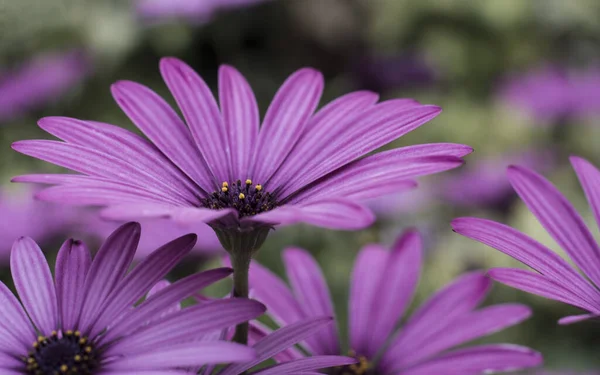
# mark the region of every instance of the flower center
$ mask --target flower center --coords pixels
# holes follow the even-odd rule
[[[352,349],[349,353],[349,357],[355,357],[358,361],[358,363],[341,367],[335,368],[332,371],[332,375],[364,375],[371,374],[370,369],[371,369],[371,365],[365,356],[360,356],[355,353]]]
[[[36,375],[50,375],[61,374],[72,375],[76,374],[81,375],[91,375],[98,366],[99,358],[93,346],[86,337],[82,337],[79,331],[66,331],[61,338],[55,330],[49,337],[39,336],[37,341],[33,343],[33,348],[27,357],[23,358],[26,368],[25,374]]]
[[[203,207],[218,210],[228,208],[233,208],[237,210],[240,217],[250,216],[274,209],[278,204],[275,198],[270,192],[266,192],[260,184],[253,184],[251,180],[247,179],[244,184],[239,179],[234,183],[223,182],[220,190],[212,193],[206,198],[202,202]]]

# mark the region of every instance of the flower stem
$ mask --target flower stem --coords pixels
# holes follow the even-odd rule
[[[243,230],[239,228],[230,228],[213,225],[213,228],[220,242],[224,248],[229,254],[233,271],[233,290],[232,297],[237,298],[248,298],[249,292],[249,272],[251,260],[253,256],[263,244],[267,237],[272,227],[265,225],[249,229]],[[238,324],[232,341],[242,344],[247,345],[248,340],[249,322]]]
[[[249,292],[249,272],[251,257],[251,252],[247,251],[239,251],[231,254],[231,263],[234,271],[233,276],[233,298],[248,298]],[[237,325],[234,333],[233,341],[242,344],[247,345],[248,341],[249,322],[244,322]]]

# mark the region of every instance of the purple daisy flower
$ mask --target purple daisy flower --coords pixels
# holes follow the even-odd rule
[[[369,245],[359,252],[352,275],[349,306],[349,350],[360,362],[337,370],[331,374],[378,374],[427,375],[431,374],[462,375],[479,374],[538,366],[542,360],[540,354],[528,348],[506,344],[482,345],[457,349],[453,348],[474,339],[488,335],[520,322],[530,316],[530,308],[516,304],[502,304],[476,309],[487,293],[491,282],[482,272],[472,272],[462,276],[438,292],[417,309],[400,330],[395,333],[395,328],[412,299],[420,273],[422,252],[420,235],[415,231],[407,231],[389,252],[380,245]],[[256,263],[252,264],[250,274],[251,286],[256,298],[267,305],[269,315],[279,324],[284,326],[306,317],[322,315],[334,315],[333,304],[322,272],[315,260],[305,250],[295,248],[284,250],[283,257],[292,291],[276,276]],[[342,352],[338,331],[332,326],[307,339],[301,346],[310,354],[330,355]],[[288,351],[285,356],[278,357],[280,361],[303,356],[299,351]],[[254,330],[265,329],[258,326]]]
[[[323,89],[323,76],[313,69],[302,69],[291,75],[276,94],[261,125],[257,103],[249,84],[236,69],[223,65],[219,71],[219,106],[207,85],[192,68],[176,58],[163,58],[160,64],[161,73],[186,119],[187,126],[164,99],[146,87],[133,82],[121,81],[112,86],[113,96],[121,108],[150,141],[123,129],[104,123],[52,117],[39,120],[40,128],[65,141],[33,140],[15,142],[12,147],[18,151],[81,173],[17,176],[14,181],[46,183],[56,185],[38,193],[39,198],[72,204],[105,206],[104,217],[119,220],[163,217],[184,223],[206,222],[214,229],[224,248],[231,254],[234,272],[234,296],[248,297],[247,275],[250,259],[262,244],[273,226],[303,222],[324,227],[349,230],[366,227],[374,221],[374,214],[363,204],[366,200],[416,185],[413,178],[454,168],[462,164],[462,157],[472,151],[471,147],[455,144],[429,144],[405,147],[364,156],[425,123],[441,112],[439,107],[421,104],[411,99],[395,99],[379,103],[377,94],[362,91],[348,94],[328,104],[315,114]],[[245,332],[236,341],[245,342]]]
[[[80,205],[109,206],[103,213],[107,218],[124,220],[147,217],[169,217],[181,222],[206,221],[216,228],[240,231],[303,222],[335,229],[354,229],[366,227],[373,222],[373,214],[360,203],[367,199],[391,193],[414,184],[413,178],[454,168],[462,164],[462,157],[473,150],[468,146],[453,144],[429,144],[405,147],[359,158],[420,126],[439,114],[441,108],[406,99],[395,99],[376,104],[378,96],[370,92],[355,92],[335,100],[314,114],[323,89],[323,77],[313,69],[300,69],[286,81],[276,95],[260,127],[257,104],[251,89],[241,74],[229,66],[222,66],[219,73],[220,108],[206,84],[188,65],[174,58],[164,58],[160,65],[162,75],[178,103],[187,121],[187,126],[166,102],[151,90],[137,83],[124,81],[113,84],[112,91],[117,103],[151,142],[115,126],[89,121],[52,117],[40,119],[39,127],[66,142],[43,140],[20,141],[13,144],[14,150],[82,173],[73,175],[32,175],[16,177],[15,181],[39,182],[57,185],[38,194],[41,199]]]
[[[183,368],[223,362],[245,362],[255,359],[257,354],[254,349],[234,343],[203,339],[213,332],[256,317],[264,312],[264,306],[258,302],[244,299],[231,299],[216,301],[174,311],[173,305],[204,287],[229,275],[231,269],[218,269],[190,276],[152,294],[143,302],[136,305],[137,301],[168,273],[175,264],[192,249],[196,240],[196,235],[183,236],[159,248],[127,274],[141,233],[138,223],[128,223],[116,230],[104,243],[93,260],[89,251],[80,241],[67,240],[58,252],[54,281],[42,251],[32,239],[23,236],[15,242],[11,255],[11,271],[20,302],[5,285],[0,283],[0,310],[3,318],[0,322],[0,367],[2,374],[29,374],[33,375],[62,374],[156,374]]]
[[[570,257],[575,264],[589,279],[582,277],[580,273],[558,255],[540,243],[513,228],[490,220],[475,218],[458,218],[451,223],[455,232],[490,246],[508,255],[532,268],[535,272],[521,269],[505,268],[496,268],[488,271],[491,278],[518,289],[575,306],[589,312],[588,314],[565,317],[560,320],[559,324],[568,324],[600,316],[600,293],[597,288],[600,284],[600,248],[580,215],[566,198],[546,179],[533,171],[523,167],[511,166],[508,170],[508,179],[516,192],[546,230]],[[579,179],[597,222],[600,223],[600,171],[587,161],[578,157],[571,157],[571,162]]]
[[[66,53],[59,53],[44,55],[37,58],[13,71],[0,72],[0,121],[9,120],[29,110],[38,108],[62,95],[79,82],[88,74],[90,69],[88,61],[79,50]]]

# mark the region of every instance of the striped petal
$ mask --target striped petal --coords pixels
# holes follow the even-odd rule
[[[185,256],[189,253],[196,243],[197,237],[195,234],[189,234],[178,238],[164,245],[153,252],[137,265],[123,280],[119,282],[118,286],[108,298],[108,303],[104,306],[102,314],[93,326],[91,335],[93,336],[103,330],[113,322],[126,310],[132,307],[149,289],[163,278]]]
[[[301,135],[307,123],[317,107],[324,86],[322,74],[312,69],[305,68],[294,73],[287,79],[278,91],[267,111],[254,150],[252,173],[248,176],[259,183],[265,183],[282,164]]]
[[[231,175],[229,169],[231,153],[227,143],[227,136],[218,106],[215,99],[206,83],[194,70],[181,60],[169,57],[160,60],[160,69],[162,76],[183,114],[196,144],[212,174],[216,179],[217,183],[228,180]]]
[[[600,249],[580,216],[573,207],[559,191],[549,182],[533,171],[520,167],[510,167],[508,173],[509,179],[515,190],[544,227],[557,242],[569,255],[575,263],[596,285],[600,285]]]
[[[133,259],[140,238],[141,228],[138,223],[127,223],[115,230],[106,240],[100,248],[93,260],[86,278],[84,289],[85,295],[80,318],[79,319],[79,328],[83,333],[87,334],[96,320],[103,314],[103,307],[108,297],[119,283],[127,271]]]
[[[219,373],[219,375],[235,375],[240,374],[265,360],[270,358],[282,351],[309,337],[332,322],[332,318],[328,317],[310,318],[309,319],[281,328],[255,344],[253,347],[256,351],[258,355],[256,359],[248,362],[228,366]]]
[[[514,345],[502,344],[498,345],[485,345],[462,349],[451,352],[429,361],[411,368],[401,371],[401,375],[426,375],[435,374],[456,375],[479,375],[485,373],[512,371],[539,366],[543,361],[541,354],[528,348]]]
[[[297,300],[304,311],[306,316],[330,316],[335,317],[334,308],[326,281],[320,268],[316,262],[309,253],[302,249],[296,248],[290,248],[283,251],[283,258],[289,280]],[[331,355],[339,353],[340,351],[337,327],[332,324],[316,334],[307,340],[313,354],[318,354]]]
[[[78,320],[84,296],[84,290],[85,280],[92,261],[91,254],[89,250],[82,242],[69,239],[65,242],[58,253],[55,266],[56,290],[61,327],[64,330],[74,330]]]
[[[209,193],[213,191],[216,183],[201,154],[194,142],[189,130],[183,122],[167,102],[147,87],[134,82],[126,81],[121,81],[111,85],[111,91],[116,102],[138,128],[151,140],[153,144],[181,170],[186,174],[203,190]]]
[[[223,119],[223,123],[226,129],[231,157],[231,173],[228,181],[244,180],[248,177],[253,149],[258,135],[260,123],[258,104],[250,86],[241,73],[231,66],[222,65],[219,70],[219,97]]]
[[[59,320],[56,293],[50,269],[44,255],[38,245],[30,238],[23,237],[14,242],[12,249],[10,259],[11,271],[15,286],[21,300],[28,314],[35,325],[42,334],[48,336],[59,327]]]
[[[533,272],[524,270],[507,268],[494,268],[489,271],[489,276],[499,282],[524,291],[573,305],[592,312],[600,312],[596,306],[598,301],[593,300],[589,300],[582,298],[571,290],[559,283],[553,280]]]

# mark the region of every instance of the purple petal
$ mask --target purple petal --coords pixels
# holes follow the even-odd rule
[[[252,173],[249,177],[259,183],[265,184],[283,162],[301,135],[306,125],[316,108],[323,90],[324,81],[321,73],[312,69],[306,68],[297,71],[288,78],[278,91],[267,111],[254,150]]]
[[[290,202],[295,203],[304,203],[322,199],[333,196],[340,196],[348,199],[363,200],[380,196],[382,192],[382,186],[388,188],[387,193],[395,193],[397,184],[406,184],[406,180],[421,176],[440,172],[459,167],[464,163],[462,159],[451,156],[437,156],[410,158],[405,158],[395,150],[391,150],[374,155],[349,164],[315,182],[299,193],[291,197]]]
[[[398,240],[387,258],[384,269],[379,273],[380,277],[379,285],[377,289],[377,297],[373,299],[371,317],[371,321],[378,322],[370,328],[369,340],[367,351],[360,353],[372,359],[387,341],[405,311],[413,296],[419,279],[422,260],[422,241],[417,230],[408,230]]]
[[[145,202],[149,205],[165,204],[178,205],[182,203],[167,198],[163,198],[157,193],[148,191],[142,188],[132,188],[122,184],[113,182],[95,181],[92,180],[74,185],[64,185],[47,188],[39,192],[35,195],[37,199],[71,205],[88,205],[99,206],[115,204],[144,204],[140,202]]]
[[[374,93],[366,91],[360,91],[344,95],[329,103],[317,112],[313,118],[307,123],[306,128],[294,148],[288,156],[285,162],[275,173],[269,182],[270,186],[279,187],[291,183],[297,176],[298,171],[302,170],[306,164],[307,160],[311,160],[313,155],[317,155],[330,141],[332,136],[342,131],[360,114],[375,104],[378,99],[378,95]]]
[[[160,70],[164,80],[175,99],[185,118],[195,142],[212,174],[216,179],[217,183],[228,180],[231,175],[229,168],[231,152],[227,144],[227,134],[216,101],[209,88],[201,77],[190,67],[181,60],[170,57],[161,59],[160,64]]]
[[[279,375],[294,374],[300,372],[312,371],[330,367],[334,367],[348,365],[356,363],[355,359],[349,357],[329,355],[330,356],[316,356],[299,359],[289,362],[273,366],[266,369],[255,372],[256,375]]]
[[[161,280],[152,287],[148,292],[146,296],[146,299],[150,298],[156,294],[160,291],[170,286],[172,284],[166,280]],[[181,310],[181,303],[177,302],[173,304],[173,306],[169,309],[165,310],[159,317],[165,316],[170,314]]]
[[[462,349],[451,352],[429,361],[406,370],[402,370],[402,375],[429,375],[434,374],[455,375],[477,375],[485,373],[512,371],[541,365],[543,361],[541,354],[528,348],[515,345],[503,344],[496,345],[485,345]]]
[[[120,315],[126,310],[130,308],[154,285],[160,280],[185,256],[189,253],[196,243],[197,237],[194,233],[178,238],[162,246],[149,255],[132,270],[118,285],[118,286],[108,298],[108,302],[104,305],[102,314],[93,326],[91,335],[93,336],[103,330],[113,322]]]
[[[122,220],[120,221],[147,218],[168,218],[171,214],[174,208],[170,206],[162,204],[144,203],[129,203],[127,204],[119,204],[105,208],[101,211],[100,216],[106,219],[113,220]]]
[[[288,278],[297,299],[306,316],[330,316],[335,317],[334,308],[326,281],[320,268],[316,262],[309,253],[304,250],[297,248],[290,248],[283,251],[283,258]],[[308,339],[307,342],[311,349],[312,354],[327,354],[332,355],[340,352],[338,333],[336,325],[332,324]]]
[[[585,320],[592,319],[597,319],[600,315],[600,314],[585,314],[581,315],[577,315],[564,317],[560,319],[559,319],[558,323],[561,325],[567,325],[580,322]]]
[[[184,367],[201,366],[207,364],[219,363],[242,362],[251,360],[256,357],[256,353],[254,349],[239,344],[221,341],[199,342],[197,341],[155,348],[153,351],[148,351],[135,355],[122,357],[115,361],[107,364],[104,369],[109,370],[121,370],[137,371],[165,369],[163,370],[174,369]]]
[[[267,327],[256,320],[250,321],[249,334],[248,345],[253,346],[259,341],[271,334],[273,330]],[[295,347],[291,347],[273,356],[272,359],[276,362],[280,363],[287,362],[297,359],[304,358],[305,354]]]
[[[362,229],[369,226],[375,221],[375,217],[369,209],[361,205],[351,201],[339,199],[330,199],[328,200],[318,201],[300,205],[291,205],[285,206],[247,218],[241,221],[258,222],[272,224],[288,225],[303,222],[313,225],[331,229],[350,230]]]
[[[434,355],[443,351],[475,339],[489,335],[521,322],[526,319],[531,315],[531,310],[526,306],[515,304],[505,304],[503,305],[496,305],[466,314],[442,331],[433,334],[427,337],[423,337],[419,342],[412,346],[403,348],[402,355],[397,356],[395,362],[387,364],[390,369],[405,368],[430,358]]]
[[[555,187],[541,176],[530,170],[520,167],[510,167],[508,173],[509,179],[515,190],[544,227],[568,254],[575,263],[596,285],[600,285],[600,249],[580,216],[573,207]]]
[[[368,351],[369,338],[371,334],[374,311],[372,309],[378,290],[380,279],[373,275],[381,275],[386,266],[389,256],[389,252],[381,246],[373,244],[364,247],[359,253],[354,264],[354,268],[352,272],[351,280],[349,304],[349,330],[350,348],[356,352],[361,354]]]
[[[475,308],[487,294],[492,282],[481,272],[472,272],[463,275],[436,293],[431,297],[415,311],[400,333],[391,343],[382,360],[382,366],[389,368],[403,350],[409,343],[418,342],[424,337],[428,337],[450,326],[454,322]],[[445,319],[439,319],[441,313]]]
[[[3,333],[8,333],[11,339],[2,342],[11,347],[14,354],[22,355],[30,350],[33,342],[35,342],[37,336],[29,319],[23,308],[17,299],[6,286],[6,285],[0,282],[0,313],[3,319],[0,319],[0,325],[3,329]]]
[[[309,337],[332,322],[332,318],[328,317],[320,317],[318,318],[313,318],[298,322],[279,329],[254,345],[253,347],[258,354],[257,358],[248,362],[228,366],[219,373],[219,375],[235,375],[240,374],[267,359]]]
[[[200,188],[209,193],[213,191],[216,183],[201,154],[194,143],[187,127],[171,107],[161,97],[145,86],[130,81],[121,81],[110,86],[114,98],[121,108],[138,128],[149,138],[152,143],[180,169],[198,184]]]
[[[575,293],[580,294],[588,300],[595,300],[598,294],[594,287],[590,284],[565,261],[561,257],[538,242],[514,229],[505,225],[488,220],[473,218],[460,218],[453,220],[452,225],[454,231],[467,237],[483,243],[496,249],[512,257],[537,271],[541,274],[556,281],[568,289],[573,289]]]
[[[155,183],[192,203],[198,203],[198,187],[151,143],[138,135],[119,127],[104,123],[80,120],[63,117],[45,117],[38,121],[40,127],[49,133],[65,141],[111,155],[125,161],[135,160],[136,167],[157,176]]]
[[[158,347],[164,347],[176,344],[183,341],[200,339],[202,335],[228,328],[240,323],[256,318],[265,312],[265,306],[253,300],[228,298],[186,308],[175,314],[169,315],[154,321],[150,324],[122,338],[117,342],[111,345],[107,352],[107,356],[123,354],[127,355],[146,352]]]
[[[58,253],[55,266],[56,290],[61,327],[64,330],[74,330],[78,320],[84,296],[83,294],[86,276],[92,261],[90,252],[82,242],[69,239],[65,242]]]
[[[252,89],[241,73],[231,66],[224,65],[219,68],[219,96],[224,125],[226,129],[231,155],[231,173],[229,181],[244,180],[248,177],[253,148],[256,143],[256,139],[258,135],[260,122],[258,105]]]
[[[307,163],[303,169],[304,173],[298,172],[292,184],[285,187],[280,193],[284,197],[298,190],[323,176],[364,155],[419,127],[439,114],[442,110],[436,106],[407,105],[403,103],[397,103],[392,100],[375,106],[357,118],[350,129],[346,130],[343,135],[334,138],[320,153],[321,157],[313,159],[311,163]]]
[[[576,172],[582,186],[597,223],[600,227],[600,191],[597,186],[600,186],[600,171],[588,161],[579,157],[571,157],[570,160],[572,165]]]
[[[14,242],[12,249],[10,259],[11,271],[15,286],[21,300],[28,314],[35,325],[44,335],[48,336],[59,327],[58,311],[56,293],[50,269],[44,255],[38,245],[30,238],[23,237]]]
[[[103,342],[109,342],[122,335],[126,335],[167,310],[172,309],[174,304],[179,302],[184,299],[191,296],[199,290],[230,275],[233,271],[229,268],[219,268],[188,276],[155,293],[134,309],[125,312],[119,321],[115,322],[112,328],[102,338]]]
[[[151,171],[140,170],[135,164],[98,151],[86,148],[78,145],[46,140],[28,140],[13,143],[12,148],[19,152],[87,175],[101,177],[113,181],[120,181],[126,185],[139,187],[152,192],[159,198],[170,201],[186,204],[185,200],[159,186],[158,179]]]
[[[252,262],[250,267],[249,276],[250,286],[254,294],[255,298],[263,303],[267,306],[269,315],[281,326],[288,325],[303,319],[306,317],[300,305],[284,282],[269,270],[256,262]]]
[[[87,275],[84,288],[85,296],[79,321],[79,328],[83,333],[87,334],[96,320],[102,315],[107,298],[119,283],[127,271],[132,261],[140,238],[141,228],[138,223],[127,223],[115,230],[105,241],[94,258]]]
[[[598,303],[594,300],[589,300],[577,294],[560,283],[533,272],[524,270],[507,268],[494,268],[489,271],[489,276],[499,282],[524,291],[573,305],[592,312],[599,312]]]
[[[188,207],[177,207],[153,204],[133,203],[129,204],[121,204],[105,208],[100,212],[103,218],[114,220],[130,220],[148,218],[170,218],[179,223],[184,225],[191,224],[197,224],[201,222],[207,223],[219,219],[229,216],[237,217],[237,212],[233,209],[228,209],[214,210],[202,208]]]

